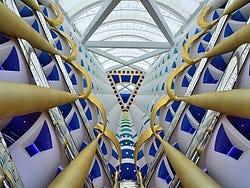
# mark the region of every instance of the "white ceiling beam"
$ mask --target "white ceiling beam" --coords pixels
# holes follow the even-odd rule
[[[170,45],[168,43],[164,42],[141,42],[123,41],[88,41],[85,43],[85,47],[90,48],[127,48],[152,49],[170,49]]]
[[[162,54],[170,50],[168,49],[159,49],[152,51],[143,55],[133,59],[127,62],[126,61],[126,65],[131,65],[133,64],[144,60],[155,56],[158,55]]]
[[[87,50],[94,53],[107,58],[114,61],[126,66],[127,62],[126,64],[126,61],[123,60],[118,57],[114,56],[113,55],[108,53],[104,51],[99,49],[87,48]]]
[[[99,11],[98,12],[95,16],[93,20],[86,29],[82,36],[82,43],[85,44],[86,42],[98,28],[112,11],[121,0],[106,0]]]
[[[121,68],[124,66],[128,66],[134,69],[139,70],[144,72],[146,71],[145,69],[132,65],[136,63],[152,57],[162,54],[170,50],[166,49],[157,49],[159,50],[155,50],[143,55],[126,62],[125,63],[125,64],[122,63],[121,65],[117,65],[112,67],[107,70],[110,71]]]
[[[68,12],[68,14],[72,21],[75,21],[77,18],[78,17],[87,10],[97,6],[103,2],[100,0],[95,2],[90,2],[86,1],[86,3],[82,3],[78,4]]]
[[[111,67],[107,69],[106,68],[106,72],[107,72],[119,69],[119,68],[123,68],[125,66],[121,65],[116,65]],[[132,65],[127,66],[133,69],[133,70],[137,70],[142,72],[146,72],[146,70],[141,67],[134,66]]]
[[[173,35],[166,22],[157,5],[155,1],[156,0],[141,0],[141,2],[144,6],[148,12],[159,28],[163,34],[169,42],[172,47],[175,43],[175,40]]]

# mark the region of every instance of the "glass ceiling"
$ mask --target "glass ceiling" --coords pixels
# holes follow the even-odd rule
[[[86,42],[84,41],[86,48],[95,53],[95,56],[107,72],[116,69],[134,69],[146,72],[150,67],[159,57],[163,53],[167,51],[167,46],[171,47],[171,43],[166,36],[172,37],[173,41],[178,34],[189,22],[207,0],[158,0],[154,1],[144,0],[89,0],[59,0],[58,2],[62,9],[66,13],[72,24],[74,24],[79,33],[84,37],[88,36]],[[113,9],[109,8],[104,8],[111,4],[115,4]],[[161,45],[150,46],[150,44],[156,44],[156,43]],[[97,17],[106,18],[101,21]],[[97,26],[96,29],[92,26]],[[90,32],[91,28],[93,32]]]

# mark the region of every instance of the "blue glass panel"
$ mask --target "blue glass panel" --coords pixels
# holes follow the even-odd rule
[[[218,55],[214,57],[213,58],[211,62],[211,66],[212,65],[216,68],[222,71],[224,71],[226,69],[227,65],[227,64],[222,56],[223,55]]]
[[[59,30],[64,31],[64,29],[62,25],[59,27]]]
[[[80,151],[81,151],[88,145],[83,141],[81,146],[79,150]]]
[[[54,65],[52,70],[48,76],[47,77],[48,80],[54,80],[58,81],[59,79],[59,75],[58,70],[56,66],[57,65]]]
[[[197,122],[201,123],[201,121],[205,114],[206,110],[202,108],[195,106],[191,105],[189,108],[189,110],[192,115],[197,121]]]
[[[194,129],[193,129],[192,125],[189,120],[187,116],[187,114],[185,114],[182,121],[181,126],[181,130],[191,134],[194,134],[192,133],[196,130]]]
[[[32,25],[31,24],[32,28],[34,28],[39,34],[39,25],[37,20],[35,19]]]
[[[112,149],[112,156],[116,159],[118,160],[118,154],[116,153],[117,152]]]
[[[122,180],[134,180],[136,177],[135,167],[133,163],[122,163],[121,167],[120,178]]]
[[[8,124],[1,132],[5,135],[7,135],[7,137],[4,136],[8,147],[12,144],[17,140],[31,128],[33,124],[37,121],[41,114],[40,112],[36,112],[38,113],[27,114],[29,115],[18,116],[14,117]]]
[[[142,174],[142,176],[145,176],[147,174],[148,166],[147,164],[143,166],[140,170]]]
[[[158,116],[160,116],[160,111],[161,113],[160,109],[159,109],[156,114]]]
[[[240,10],[238,10],[232,15],[231,19],[237,21],[242,22],[246,22],[247,21],[243,15]]]
[[[168,71],[168,66],[166,66],[165,71],[166,74]]]
[[[119,76],[120,75],[112,75],[112,77],[114,81],[116,84],[119,83],[120,83]]]
[[[72,69],[68,63],[64,63],[64,65],[68,74],[69,73],[73,70]]]
[[[81,47],[79,47],[79,52],[83,52]]]
[[[20,71],[19,62],[19,60],[17,52],[15,47],[13,47],[10,53],[3,63],[1,64],[3,65],[1,65],[4,70],[13,71]]]
[[[200,53],[205,52],[205,49],[202,43],[200,41],[197,52]]]
[[[121,97],[123,101],[123,103],[127,103],[129,99],[131,94],[120,94]]]
[[[183,40],[182,43],[182,47],[186,44],[186,40]]]
[[[57,34],[54,30],[50,29],[50,33],[51,33],[53,39],[57,38]]]
[[[214,148],[215,151],[225,154],[227,154],[233,146],[226,134],[225,130],[224,129],[223,124],[221,124],[217,134]]]
[[[185,75],[182,81],[182,87],[188,87],[189,83],[189,82],[186,75]]]
[[[134,151],[130,149],[122,149],[122,158],[129,158],[133,159],[133,157]]]
[[[121,75],[121,78],[122,82],[130,82],[130,80],[131,76],[129,75]]]
[[[87,82],[84,78],[83,80],[83,84],[84,88],[87,88]]]
[[[139,80],[140,76],[133,76],[132,79],[132,83],[137,84],[138,80]]]
[[[69,103],[66,104],[61,106],[59,106],[59,108],[64,118],[66,118],[70,112],[72,108],[72,105]]]
[[[170,54],[168,54],[167,59],[168,59],[172,58],[170,56]]]
[[[234,127],[245,137],[250,141],[250,119],[243,118],[232,116],[227,116],[227,118]]]
[[[190,134],[193,134],[196,130],[196,129],[192,127],[189,131]]]
[[[48,150],[52,148],[52,141],[50,131],[46,121],[45,121],[41,130],[38,136],[34,142],[34,143],[41,153],[42,150],[43,151]]]
[[[58,40],[56,44],[56,46],[58,50],[62,50],[62,45],[60,40]]]
[[[178,143],[179,142],[175,142],[173,145],[173,147],[180,151],[180,149]]]
[[[106,155],[107,155],[108,151],[107,153],[107,149],[105,143],[103,142],[101,149],[103,154]]]
[[[59,175],[63,170],[64,168],[60,166],[59,166],[57,170],[56,175],[55,177]]]
[[[46,52],[42,51],[38,58],[41,65],[41,66],[45,66],[49,64],[52,60],[51,56]]]
[[[196,70],[196,66],[194,65],[193,65],[187,70],[189,71],[187,71],[190,76],[193,76]]]
[[[194,34],[198,34],[200,31],[198,27],[197,29],[196,27],[195,32]]]
[[[178,101],[174,101],[176,102],[173,102],[171,106],[174,111],[176,112],[180,104],[180,102]]]
[[[92,115],[90,109],[88,108],[85,114],[86,114],[86,116],[88,120],[92,120]]]
[[[238,160],[243,153],[243,151],[235,147],[232,147],[230,151],[228,153],[229,156],[237,160]]]
[[[151,119],[147,119],[144,123],[145,126],[150,120]]]
[[[95,179],[99,177],[101,177],[101,173],[98,161],[95,159],[94,164],[90,172],[89,176],[92,181]]]
[[[71,131],[76,130],[80,128],[80,125],[78,117],[75,111],[70,122],[68,125],[68,129]]]
[[[77,85],[77,82],[75,74],[72,74],[71,78],[70,78],[73,85]]]
[[[0,44],[6,43],[6,42],[10,40],[10,39],[4,36],[4,34],[0,33]]]
[[[204,75],[203,79],[203,83],[215,84],[219,81],[217,80],[215,80],[212,76],[209,70],[209,68],[207,68]]]
[[[155,139],[155,142],[158,149],[161,143],[158,139]]]
[[[85,108],[87,104],[87,103],[84,99],[80,99],[80,102],[83,108],[84,110]]]
[[[156,149],[154,145],[154,143],[152,143],[150,147],[149,154],[149,155],[154,157],[156,153]]]
[[[170,122],[172,121],[173,117],[173,116],[169,108],[168,110],[165,117],[165,121]]]
[[[158,171],[158,177],[166,181],[168,185],[171,181],[173,179],[171,178],[164,162],[163,160],[160,165],[160,167]]]
[[[113,174],[117,171],[116,170],[113,166],[112,164],[108,163],[108,166],[112,175]]]
[[[48,11],[46,7],[44,7],[43,11],[44,15],[48,17]]]
[[[165,90],[165,83],[163,83],[161,89],[161,90]]]
[[[91,70],[89,65],[88,65],[87,69],[90,73]]]
[[[140,160],[144,155],[142,150],[141,149],[138,153],[137,161],[138,160]]]
[[[26,17],[33,16],[33,13],[31,9],[26,6],[24,6],[22,10],[19,12],[21,17]]]
[[[175,60],[172,64],[172,68],[176,68],[177,66]]]
[[[174,82],[172,82],[171,87],[171,89],[174,89]]]
[[[134,144],[135,143],[131,140],[123,140],[119,142],[121,145],[126,146],[133,146]]]
[[[81,58],[81,66],[85,67],[84,66],[84,62]]]
[[[174,49],[174,54],[177,54],[178,52],[177,48]]]
[[[29,155],[31,157],[38,153],[39,153],[39,151],[35,144],[32,143],[32,144],[26,147],[25,148],[25,149]]]
[[[204,41],[209,42],[212,36],[212,35],[209,31],[203,38]]]
[[[227,23],[224,33],[224,37],[227,37],[233,34],[234,32],[230,26],[230,25],[231,24]]]
[[[2,66],[0,66],[0,70],[4,70]]]
[[[219,16],[219,15],[217,11],[215,9],[213,16],[213,18],[211,19],[215,20],[220,17]]]

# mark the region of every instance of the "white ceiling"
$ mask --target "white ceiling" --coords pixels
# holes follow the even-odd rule
[[[67,15],[70,20],[75,26],[82,37],[83,43],[91,52],[93,52],[106,71],[118,69],[137,69],[146,72],[155,61],[174,44],[175,38],[178,34],[190,21],[194,15],[196,15],[206,0],[132,0],[59,0],[58,3]]]

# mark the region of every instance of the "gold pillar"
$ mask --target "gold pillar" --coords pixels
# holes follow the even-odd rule
[[[214,110],[222,113],[228,115],[232,115],[245,118],[250,118],[250,112],[249,108],[250,104],[250,89],[233,89],[235,90],[224,91],[220,91],[208,93],[194,95],[181,98],[179,99],[181,100],[191,104],[194,105],[208,109]]]
[[[77,95],[62,91],[38,86],[18,83],[4,82],[0,82],[0,119],[5,118],[14,117],[12,116],[22,115],[26,114],[45,110],[71,102],[73,102],[80,97]]]
[[[89,143],[87,147],[82,150],[76,158],[68,164],[65,168],[51,183],[48,187],[51,188],[70,188],[68,187],[77,188],[82,188],[85,181],[89,173],[96,151],[98,145],[98,141],[102,134],[100,134],[90,143]]]
[[[184,155],[172,146],[167,142],[163,140],[162,139],[158,134],[157,137],[160,141],[166,155],[174,169],[177,175],[180,180],[183,187],[186,188],[217,188],[222,187],[210,177],[191,161]]]

